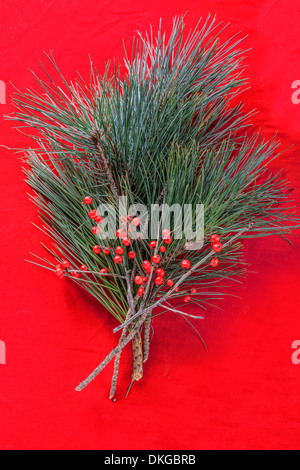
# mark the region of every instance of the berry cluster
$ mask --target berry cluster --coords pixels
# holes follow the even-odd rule
[[[211,234],[210,240],[212,244],[212,248],[214,252],[219,253],[217,252],[221,252],[223,247],[221,241],[220,243],[220,239],[219,235],[215,234],[213,234],[212,236]],[[213,257],[210,262],[210,266],[215,267],[219,266],[219,262],[218,258],[214,257]]]

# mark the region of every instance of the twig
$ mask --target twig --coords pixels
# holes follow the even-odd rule
[[[208,259],[215,254],[215,250],[211,250],[205,257],[193,266],[187,271],[167,293],[158,300],[151,305],[147,307],[147,311],[149,308],[153,309],[158,306],[162,304],[166,299],[170,297],[177,287],[179,287],[186,278]],[[141,306],[140,310],[132,317],[127,321],[117,327],[113,330],[114,333],[127,326],[128,324],[139,316],[144,314],[145,310]],[[240,231],[235,235],[226,243],[222,247],[225,248],[231,244],[234,240],[246,231],[253,227],[251,223],[248,227]]]
[[[131,331],[124,340],[123,343],[121,343],[111,351],[97,368],[82,382],[76,387],[75,391],[81,391],[93,380],[118,353],[122,351],[125,346],[131,341],[137,332],[144,322],[147,315],[149,308],[141,316],[137,323],[136,322],[135,328],[131,330]]]

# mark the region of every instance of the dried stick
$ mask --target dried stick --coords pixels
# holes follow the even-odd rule
[[[126,322],[126,321],[122,324],[117,327],[113,330],[114,333],[127,326],[135,319],[140,316],[144,314],[146,310],[153,309],[160,305],[170,297],[177,287],[179,287],[185,279],[201,265],[216,253],[212,249],[208,254],[197,263],[188,270],[167,293],[151,305],[150,305],[145,309],[141,306],[140,310]],[[235,235],[226,243],[223,245],[223,249],[229,245],[237,238],[246,231],[252,228],[252,223],[248,227],[240,231]]]
[[[143,362],[145,363],[147,360],[149,356],[150,342],[151,321],[152,319],[152,308],[147,315],[146,319],[144,323],[144,357]]]
[[[75,391],[81,391],[95,378],[118,353],[122,351],[125,346],[131,341],[136,334],[139,329],[143,324],[146,318],[148,312],[148,308],[141,316],[137,322],[135,326],[127,336],[122,343],[121,343],[111,351],[97,368],[82,382],[76,387]]]

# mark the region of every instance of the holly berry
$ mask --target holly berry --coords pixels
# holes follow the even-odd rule
[[[138,285],[144,284],[143,283],[143,277],[138,275],[139,276],[135,276],[134,282]]]
[[[194,288],[192,288],[191,290],[190,288],[190,293],[193,294],[194,294],[198,291]]]
[[[179,292],[179,288],[177,286],[174,290],[176,293]]]
[[[65,260],[61,263],[61,267],[64,269],[68,269],[70,266],[70,262]]]
[[[89,217],[92,219],[96,219],[99,215],[98,211],[96,210],[91,210],[89,213]]]
[[[219,243],[220,239],[219,235],[215,234],[213,234],[212,236],[211,234],[210,240],[212,244],[215,243]]]
[[[143,288],[139,288],[138,290],[138,294],[140,297],[144,297],[143,296],[145,292],[145,289]]]
[[[160,276],[159,276],[154,280],[156,281],[154,281],[157,286],[158,284],[158,286],[163,284],[164,282],[164,278]]]
[[[56,275],[59,277],[63,276],[63,268],[62,270],[61,265],[58,265],[56,268]]]
[[[99,245],[95,245],[93,248],[94,253],[98,254],[101,253],[101,247]]]
[[[217,252],[221,252],[223,247],[222,248],[222,244],[219,242],[217,243],[213,243],[212,247],[213,251]]]
[[[142,263],[143,268],[146,269],[150,267],[151,269],[151,264],[148,260],[144,260]]]
[[[170,279],[167,281],[167,285],[170,287],[171,287],[175,284],[174,283],[172,279]]]
[[[148,282],[148,278],[147,277],[143,277],[143,283],[146,284]]]
[[[88,269],[89,268],[85,265],[81,265],[80,268],[81,271],[87,271]]]
[[[91,196],[88,196],[84,197],[84,198],[83,202],[87,205],[91,204],[93,202],[93,198]]]
[[[115,252],[119,255],[122,255],[124,253],[124,249],[120,246],[117,246],[115,251],[117,251]]]
[[[128,256],[130,259],[134,259],[136,256],[136,252],[130,251],[128,252]]]
[[[218,258],[214,258],[216,257],[212,258],[210,262],[210,266],[215,267],[217,267],[219,263],[219,262]]]
[[[191,265],[191,262],[188,260],[186,259],[181,262],[181,267],[185,269],[190,269]]]
[[[161,253],[165,253],[166,251],[166,247],[165,246],[161,246],[159,249]]]
[[[171,232],[170,230],[166,229],[165,228],[162,232],[163,238],[167,238],[166,239],[170,238]]]
[[[152,259],[153,263],[157,264],[158,263],[161,261],[161,257],[159,255],[155,255],[151,257],[153,258]]]
[[[118,238],[122,238],[122,236],[121,235],[125,232],[121,229],[117,229],[116,232],[116,237]]]
[[[71,276],[75,278],[79,278],[80,277],[80,273],[76,272],[78,271],[73,271],[71,274]]]
[[[164,277],[166,273],[165,272],[162,268],[160,268],[156,270],[156,274],[160,277]]]
[[[119,255],[116,255],[114,258],[114,262],[117,264],[121,264],[123,261],[123,257]]]
[[[134,218],[133,218],[132,222],[135,227],[136,225],[136,227],[140,225],[141,221],[140,218],[136,217]]]
[[[191,300],[191,297],[189,296],[185,296],[183,299],[184,302],[187,303]]]
[[[130,239],[127,237],[126,237],[122,239],[122,244],[123,242],[124,246],[130,246]]]
[[[110,253],[110,249],[107,247],[103,249],[103,253],[106,255],[109,255]]]
[[[92,233],[96,235],[100,233],[100,228],[96,226],[92,228]]]
[[[167,245],[171,244],[173,240],[171,239],[173,238],[165,238],[164,241],[165,244]]]
[[[153,249],[156,247],[157,243],[156,241],[151,241],[149,244],[150,248]]]
[[[100,271],[100,274],[103,274],[108,273],[108,269],[104,268],[103,267]]]
[[[102,216],[97,216],[96,219],[95,218],[97,224],[102,223],[103,223],[104,219]]]

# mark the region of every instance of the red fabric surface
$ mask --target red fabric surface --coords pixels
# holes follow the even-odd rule
[[[1,304],[0,339],[6,344],[7,364],[0,364],[0,449],[266,449],[299,448],[300,416],[300,367],[291,363],[292,342],[300,337],[299,294],[299,239],[294,238],[295,248],[274,237],[246,242],[245,255],[252,265],[243,285],[232,286],[231,293],[239,297],[228,297],[222,304],[223,310],[210,310],[197,325],[208,346],[209,352],[204,351],[194,331],[180,318],[166,314],[155,318],[151,352],[142,381],[134,385],[127,400],[123,398],[130,380],[130,350],[123,354],[116,403],[108,400],[112,363],[81,393],[73,391],[75,387],[99,363],[118,341],[111,331],[117,324],[100,306],[72,284],[58,279],[51,273],[23,261],[30,257],[29,251],[44,255],[40,242],[46,238],[29,222],[39,223],[35,207],[28,200],[19,155],[1,147]],[[258,108],[254,121],[267,138],[278,132],[284,150],[293,145],[273,166],[284,166],[284,173],[295,189],[293,194],[299,209],[300,189],[299,157],[300,105],[292,103],[292,83],[300,78],[299,62],[300,44],[300,0],[288,3],[272,0],[175,0],[171,1],[125,0],[50,1],[26,0],[1,0],[1,54],[0,79],[6,82],[8,95],[13,91],[10,82],[22,90],[35,84],[29,68],[39,73],[39,59],[44,61],[43,52],[52,51],[65,76],[72,80],[77,70],[88,78],[89,53],[101,72],[106,60],[123,54],[122,39],[128,46],[136,30],[146,30],[151,21],[155,30],[161,17],[166,28],[170,27],[173,15],[187,12],[186,24],[193,27],[199,18],[210,12],[226,23],[230,22],[227,35],[241,31],[245,35],[244,48],[252,48],[247,54],[245,76],[249,77],[251,89],[243,94],[246,110]],[[6,105],[0,104],[0,144],[10,147],[26,147],[30,142],[1,117],[13,110],[8,96]]]

